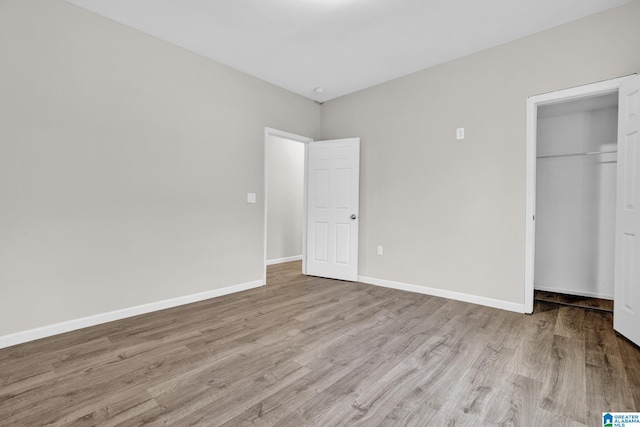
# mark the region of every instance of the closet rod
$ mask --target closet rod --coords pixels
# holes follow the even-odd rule
[[[554,158],[564,157],[577,156],[599,155],[604,154],[613,154],[618,152],[616,151],[599,151],[597,152],[588,152],[578,153],[562,154],[554,155],[538,156],[537,159]]]

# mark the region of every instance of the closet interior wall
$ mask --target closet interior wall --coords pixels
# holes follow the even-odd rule
[[[534,283],[536,289],[568,294],[613,299],[616,177],[618,108],[616,93],[539,107],[538,111],[536,185],[536,241]],[[609,153],[605,154],[588,154],[584,153]]]

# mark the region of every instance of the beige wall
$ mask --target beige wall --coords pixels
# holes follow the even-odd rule
[[[267,242],[267,260],[278,260],[302,255],[302,235],[304,172],[304,143],[271,136],[267,142],[268,199]]]
[[[262,279],[263,269],[263,202],[264,126],[313,137],[319,136],[320,105],[59,0],[0,0],[0,257],[0,336],[59,322]],[[246,192],[258,193],[258,204],[246,204]]]
[[[357,136],[362,137],[360,275],[464,293],[520,304],[524,302],[525,174],[526,100],[528,96],[616,77],[640,71],[640,1],[615,9],[328,102],[323,105],[322,137],[327,138]],[[456,127],[466,127],[465,141],[455,141]],[[384,245],[384,256],[375,256],[377,244]]]

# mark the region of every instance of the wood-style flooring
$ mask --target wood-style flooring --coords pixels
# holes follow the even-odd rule
[[[535,290],[535,300],[555,303],[563,305],[586,308],[590,309],[606,311],[612,313],[614,308],[613,304],[613,300],[610,300],[588,297],[551,292],[539,290]]]
[[[301,276],[299,262],[270,267],[265,287],[76,331],[0,350],[0,426],[170,425],[233,426],[482,426],[486,425],[541,426],[601,426],[602,411],[640,411],[640,350],[613,332],[611,313],[537,301],[534,315],[523,315],[461,302],[361,284]]]

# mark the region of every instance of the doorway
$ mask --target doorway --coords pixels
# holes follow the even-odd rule
[[[306,220],[306,192],[304,188],[306,184],[306,146],[313,139],[270,128],[265,128],[265,164],[264,249],[264,283],[266,283],[266,266],[297,260],[302,260],[302,273],[306,273],[305,255],[305,245],[306,237],[304,231]]]
[[[614,92],[538,106],[536,173],[536,218],[534,282],[534,290],[610,300],[614,299],[614,274],[618,113],[618,92]]]
[[[268,266],[302,259],[303,211],[305,147],[301,142],[274,136],[270,136],[267,142],[266,150],[267,162],[267,188],[266,197],[268,201],[267,218],[267,253],[266,260]]]
[[[614,303],[614,329],[640,346],[640,277],[637,270],[640,260],[640,187],[637,183],[640,166],[640,79],[633,75],[529,98],[527,106],[527,181],[526,186],[525,313],[533,312],[534,288],[552,285],[556,291],[613,298]],[[565,162],[555,169],[550,165],[554,163]]]
[[[629,76],[531,97],[527,100],[527,156],[525,286],[525,313],[533,312],[534,287],[583,295],[613,298],[613,282],[615,211],[616,179],[611,176],[617,162],[617,103],[619,88]],[[587,242],[582,245],[558,231],[571,222],[573,235],[579,235],[581,227],[588,230]],[[607,124],[596,132],[589,129],[594,118]],[[545,217],[538,234],[538,210],[537,201],[541,201],[540,214]],[[590,270],[589,287],[580,282]],[[575,201],[567,211],[561,209],[571,198]],[[558,254],[567,254],[566,263],[554,258]],[[569,280],[564,280],[577,270],[581,273]],[[574,222],[577,211],[580,216],[579,224]],[[536,237],[542,237],[539,248]],[[539,195],[537,185],[541,186]],[[541,265],[537,267],[538,257]],[[560,212],[560,217],[553,216]]]
[[[295,248],[301,239],[302,260],[302,274],[356,282],[358,275],[359,182],[360,138],[356,137],[332,140],[314,141],[309,138],[265,127],[264,228],[264,261],[263,280],[266,284],[267,265],[299,259],[298,253],[286,255],[276,252],[285,239],[288,245]],[[279,153],[292,152],[290,144],[302,144],[304,155],[302,209],[302,229],[301,238],[295,237],[297,230],[286,228],[299,222],[299,213],[291,212],[286,209],[299,211],[299,193],[300,184],[284,189],[281,199],[289,200],[284,208],[271,209],[270,204],[276,202],[277,183],[272,189],[272,180],[282,183],[292,178],[286,174],[295,172],[299,174],[300,164],[279,163],[288,171],[273,171],[270,163],[279,162],[277,147],[286,147]],[[282,240],[283,232],[292,236]],[[279,242],[272,236],[281,237]],[[291,156],[299,159],[299,154]]]

